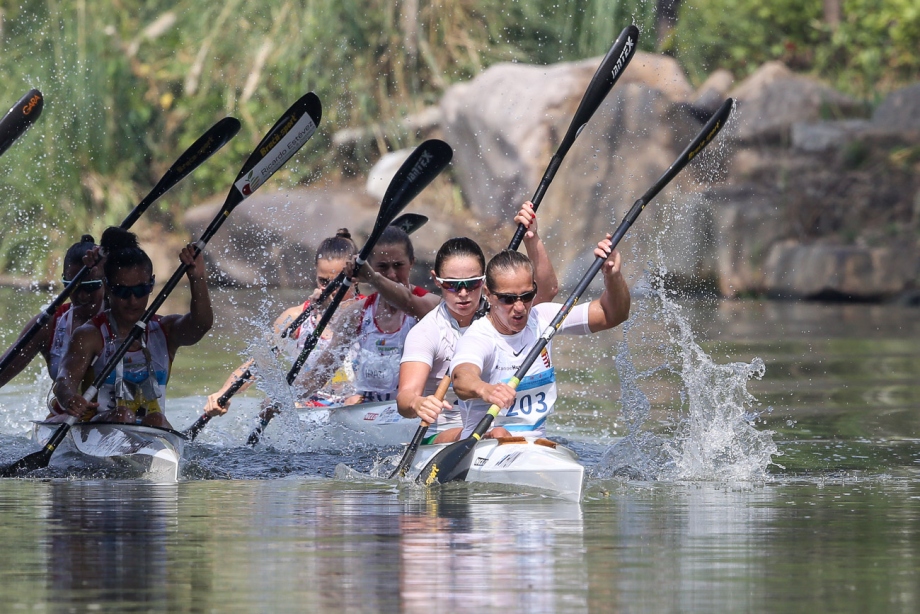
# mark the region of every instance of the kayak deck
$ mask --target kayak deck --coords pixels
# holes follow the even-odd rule
[[[185,436],[171,429],[133,424],[102,422],[83,422],[74,424],[52,458],[52,464],[65,465],[75,461],[94,466],[114,467],[126,473],[126,477],[134,477],[156,482],[178,482],[179,466],[184,452]],[[33,429],[33,440],[41,445],[45,445],[52,435],[61,424],[52,422],[35,422]]]
[[[536,491],[573,501],[580,501],[583,493],[584,477],[584,467],[578,462],[576,454],[569,448],[543,438],[525,437],[508,437],[495,439],[485,439],[478,442],[473,450],[469,470],[464,479],[469,482],[500,484],[519,487],[529,491]],[[409,475],[415,480],[433,456],[451,444],[420,445]]]

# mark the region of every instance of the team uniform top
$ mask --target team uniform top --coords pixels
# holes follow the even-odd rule
[[[119,363],[99,388],[97,399],[100,405],[100,411],[112,410],[118,407],[126,407],[136,413],[139,419],[147,414],[165,411],[165,390],[171,367],[165,330],[160,323],[160,317],[155,315],[148,323],[141,340],[141,349],[127,352]],[[104,351],[94,364],[106,365],[115,354],[120,344],[116,342],[115,330],[106,311],[92,318],[91,322],[99,331],[104,341]]]
[[[496,330],[487,317],[474,322],[459,340],[452,362],[454,366],[469,363],[481,368],[481,379],[489,384],[508,383],[530,351],[562,306],[557,303],[543,303],[531,309],[526,327],[521,332],[511,335],[503,335]],[[546,418],[552,413],[556,397],[555,371],[552,361],[550,341],[519,383],[514,403],[510,408],[501,410],[494,423],[518,435],[544,436]],[[588,324],[588,303],[574,307],[559,329],[557,333],[583,335],[591,333]],[[481,419],[487,414],[490,404],[480,399],[471,399],[462,409],[464,429],[461,438],[469,437]]]
[[[401,362],[417,362],[426,364],[431,368],[423,392],[424,397],[433,395],[440,381],[447,372],[454,354],[456,345],[460,337],[469,327],[461,328],[456,320],[450,314],[445,303],[441,302],[437,308],[426,315],[410,330],[407,336]],[[455,399],[453,408],[441,413],[436,424],[430,427],[432,433],[438,433],[449,428],[460,426],[462,418],[458,404],[465,403]]]
[[[358,393],[364,396],[365,401],[387,401],[395,399],[398,384],[400,360],[408,333],[419,319],[404,313],[401,324],[397,331],[388,333],[380,330],[375,321],[376,312],[380,297],[377,292],[368,296],[364,301],[362,316],[357,333],[357,338],[352,347],[353,365],[355,376],[355,386]],[[416,296],[424,296],[429,293],[424,288],[416,287],[411,292]]]

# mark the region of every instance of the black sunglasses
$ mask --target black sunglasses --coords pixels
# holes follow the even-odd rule
[[[505,305],[514,305],[518,300],[525,304],[532,302],[535,298],[538,290],[535,283],[533,288],[531,291],[521,294],[499,293],[490,291],[493,296],[500,302]]]
[[[100,278],[100,280],[94,280],[82,281],[73,292],[84,292],[89,293],[94,292],[102,288],[103,282]],[[65,286],[69,286],[73,280],[68,280],[62,277],[62,281]]]
[[[151,280],[147,283],[130,286],[115,284],[109,285],[108,288],[112,295],[121,299],[127,299],[132,295],[137,298],[142,298],[149,295],[153,290],[155,283],[155,277],[151,277]]]

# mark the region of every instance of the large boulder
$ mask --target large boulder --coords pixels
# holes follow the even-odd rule
[[[700,119],[689,103],[694,93],[676,62],[664,56],[638,53],[568,153],[539,209],[541,232],[566,284],[577,280],[584,257],[605,231],[611,231],[631,205],[667,168],[701,127]],[[531,197],[562,137],[600,60],[596,59],[544,67],[509,64],[496,65],[469,82],[451,87],[442,101],[445,137],[455,148],[454,174],[471,209],[480,220],[497,224],[511,219],[520,203]],[[655,222],[665,220],[660,211],[648,212],[641,224],[624,243],[624,253],[629,253],[627,271],[644,268],[647,241],[638,237],[655,232]],[[689,171],[658,196],[656,207],[669,203],[678,208],[693,202],[698,187]],[[697,274],[701,266],[699,253],[673,259],[676,273]],[[674,233],[675,240],[664,239],[664,253],[686,253],[686,234]],[[690,225],[699,225],[706,216],[694,215],[676,216]]]
[[[799,122],[810,122],[830,118],[836,119],[865,116],[867,112],[865,105],[809,77],[793,73],[782,62],[767,62],[729,94],[738,100],[739,124],[734,136],[742,142],[788,142],[792,126]]]
[[[872,116],[872,122],[884,129],[895,132],[920,132],[920,83],[900,89],[888,96],[875,110]]]

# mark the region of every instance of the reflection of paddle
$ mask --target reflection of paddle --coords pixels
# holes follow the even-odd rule
[[[366,263],[378,241],[386,228],[410,201],[416,196],[447,166],[452,157],[452,150],[448,144],[436,139],[424,141],[416,148],[398,170],[389,185],[383,199],[372,233],[357,257],[355,263],[355,272]],[[353,283],[343,270],[337,278],[341,285],[312,333],[307,337],[303,349],[293,364],[286,377],[289,386],[293,383],[302,367],[317,344],[322,333]],[[270,422],[271,417],[264,417],[247,439],[247,445],[254,445],[258,442],[265,427]]]
[[[535,213],[564,158],[576,139],[619,78],[635,53],[639,32],[635,25],[631,25],[624,28],[602,61],[590,82],[564,136],[551,160],[535,193],[531,200]],[[520,223],[508,248],[515,251],[520,245],[526,232],[526,227]]]
[[[0,121],[0,156],[39,118],[43,109],[43,96],[39,90],[33,89],[26,93],[8,112]]]
[[[408,445],[406,450],[395,470],[390,474],[389,479],[405,476],[417,452],[419,446],[422,440],[425,436],[430,425],[423,420],[415,433],[412,440]],[[434,394],[438,401],[443,401],[451,382],[450,374],[445,374],[442,378]]]
[[[149,207],[153,203],[192,172],[233,138],[240,129],[240,121],[228,117],[218,122],[185,151],[167,171],[156,185],[132,211],[121,224],[122,229],[129,229]],[[50,320],[58,309],[81,283],[92,267],[84,266],[73,278],[63,290],[44,310],[33,324],[19,339],[0,362],[0,375],[4,372],[19,354],[35,336]]]
[[[667,170],[640,199],[635,202],[613,234],[611,240],[613,250],[648,203],[695,157],[715,138],[727,121],[732,111],[734,101],[728,98],[720,109],[709,121],[698,135]],[[471,436],[450,445],[433,457],[416,479],[428,486],[436,482],[443,483],[466,477],[473,457],[472,453],[475,446],[489,428],[502,408],[492,404],[487,413],[477,425]],[[541,335],[507,385],[515,388],[541,353],[605,262],[606,257],[598,257],[579,282],[573,292]]]
[[[428,218],[422,214],[406,213],[395,219],[390,225],[399,227],[409,235],[428,223]],[[338,286],[336,279],[329,283],[316,301],[311,301],[310,305],[298,316],[298,320],[282,333],[282,337],[286,336],[289,332],[299,326],[313,311],[317,305],[321,305],[332,293]],[[251,369],[246,369],[217,400],[217,404],[221,407],[225,407],[230,399],[249,381],[253,380]],[[211,419],[210,415],[204,414],[182,433],[190,440],[194,440]],[[276,346],[271,349],[276,353],[280,350]]]
[[[302,97],[280,118],[255,149],[243,166],[221,209],[195,244],[196,257],[213,236],[236,206],[244,200],[287,162],[290,157],[312,136],[321,117],[321,105],[319,99],[311,92]],[[82,395],[87,400],[92,400],[109,375],[121,361],[131,344],[143,337],[147,323],[187,272],[188,265],[182,264],[168,281],[141,318],[96,377],[93,383]],[[0,470],[0,477],[8,477],[47,466],[53,453],[78,418],[69,414],[66,419],[40,451],[27,456]]]

